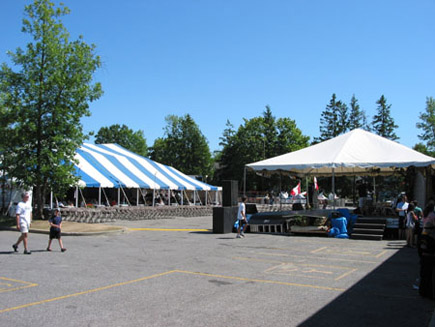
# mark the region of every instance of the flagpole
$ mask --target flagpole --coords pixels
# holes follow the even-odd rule
[[[306,174],[305,178],[306,176],[306,208],[304,209],[308,210],[309,206],[310,208],[309,201],[309,194],[308,177]]]

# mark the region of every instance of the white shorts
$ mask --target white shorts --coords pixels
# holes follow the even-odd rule
[[[28,223],[25,221],[21,221],[20,224],[20,232],[23,233],[27,233],[29,232],[29,228],[30,228]]]

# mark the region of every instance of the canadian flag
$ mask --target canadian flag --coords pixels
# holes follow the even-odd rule
[[[315,176],[314,178],[314,186],[315,190],[317,190],[318,192],[319,188],[317,181],[317,179]]]
[[[293,196],[295,196],[301,193],[301,183],[299,182],[295,188],[293,188],[290,194]]]

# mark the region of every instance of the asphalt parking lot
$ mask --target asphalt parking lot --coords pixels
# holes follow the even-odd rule
[[[53,252],[46,252],[48,236],[43,234],[31,234],[29,243],[32,254],[14,253],[11,245],[20,234],[10,231],[0,231],[0,326],[45,326],[49,325],[70,326],[328,326],[340,324],[344,326],[428,326],[434,311],[434,302],[421,298],[412,286],[418,274],[418,257],[414,249],[404,248],[404,241],[364,241],[322,238],[249,234],[243,239],[236,239],[234,234],[211,234],[212,217],[202,217],[147,221],[124,222],[128,232],[95,236],[64,236],[64,242],[67,252],[61,254],[57,242],[53,243]]]

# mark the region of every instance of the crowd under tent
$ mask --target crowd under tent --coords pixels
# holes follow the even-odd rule
[[[117,144],[94,144],[84,143],[76,152],[75,158],[77,162],[75,166],[75,173],[80,179],[75,191],[76,207],[79,203],[79,199],[86,204],[86,200],[82,191],[91,188],[98,190],[98,200],[95,199],[98,205],[110,204],[108,193],[113,194],[114,189],[117,194],[116,204],[121,204],[121,197],[129,205],[137,205],[141,203],[147,204],[146,197],[152,197],[152,206],[159,205],[158,199],[165,197],[167,204],[172,204],[176,202],[181,205],[186,204],[207,204],[219,202],[221,188],[199,181],[170,166],[164,165],[134,153]]]
[[[246,165],[250,169],[267,173],[274,171],[284,172],[299,176],[332,176],[332,188],[335,195],[334,181],[336,175],[364,176],[371,175],[392,175],[398,168],[419,167],[435,167],[435,158],[423,154],[396,142],[361,129],[356,129],[347,133],[303,149]],[[426,197],[426,187],[420,185],[417,191],[419,203],[425,203]],[[424,184],[424,172],[420,171],[418,179]]]

